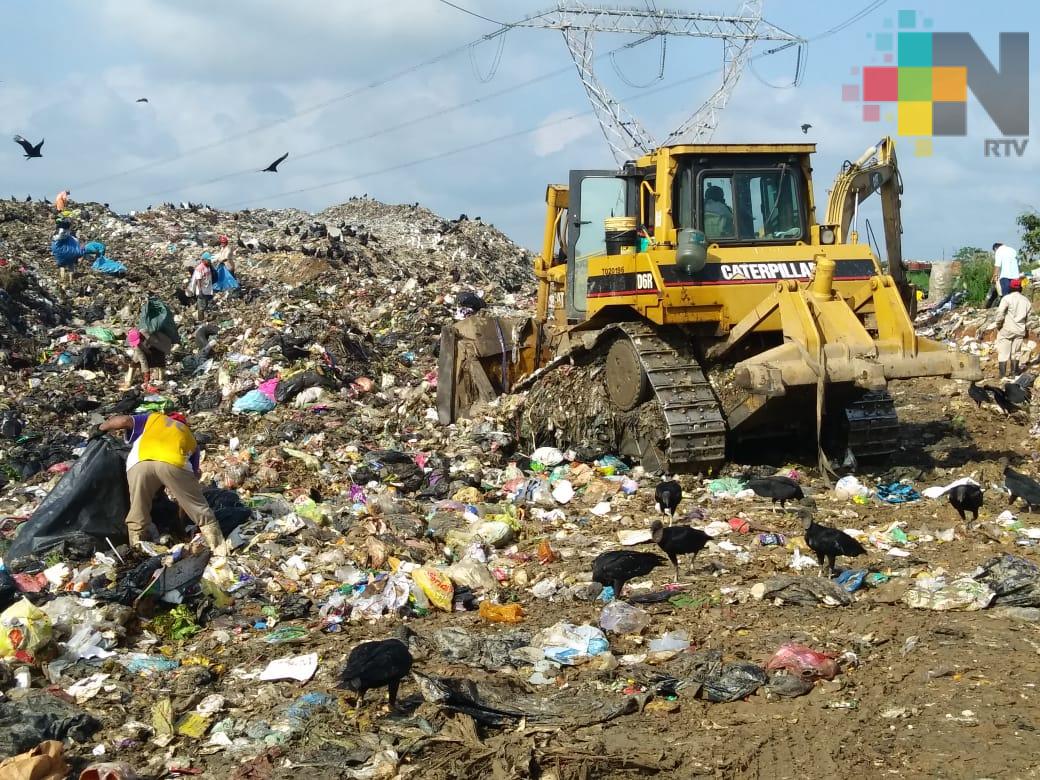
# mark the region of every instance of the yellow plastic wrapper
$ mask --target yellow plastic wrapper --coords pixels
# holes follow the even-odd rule
[[[190,712],[183,715],[177,722],[175,727],[175,731],[178,735],[196,739],[202,738],[209,728],[212,718],[195,712]]]
[[[452,497],[452,500],[466,504],[475,504],[480,503],[483,499],[483,494],[475,487],[470,486],[459,489]]]
[[[451,612],[454,589],[450,579],[440,571],[430,568],[421,568],[412,571],[412,578],[434,607],[446,612]]]
[[[28,663],[34,663],[37,652],[51,641],[53,629],[50,618],[26,599],[23,598],[0,613],[0,658],[13,658]]]

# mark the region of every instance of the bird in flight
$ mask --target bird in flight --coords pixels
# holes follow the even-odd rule
[[[147,103],[149,102],[148,98],[140,98],[135,101],[137,103]]]
[[[801,125],[801,129],[803,133],[803,134],[807,134],[808,130],[812,128],[812,125],[808,123],[805,123]]]
[[[13,140],[23,148],[26,159],[37,158],[42,158],[41,149],[44,143],[43,138],[39,143],[34,146],[26,139],[19,135],[15,135]]]
[[[278,167],[289,155],[289,153],[286,153],[280,157],[273,162],[267,167],[261,170],[261,172],[278,172]]]

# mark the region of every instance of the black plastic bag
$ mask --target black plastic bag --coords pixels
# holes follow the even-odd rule
[[[243,504],[239,496],[235,491],[216,488],[208,488],[202,492],[207,502],[213,510],[222,531],[226,535],[230,534],[237,527],[252,517],[252,510]]]
[[[288,379],[279,383],[275,391],[275,400],[281,404],[290,401],[303,391],[314,386],[333,387],[335,383],[330,378],[315,371],[305,371],[294,375]]]
[[[713,674],[701,681],[701,698],[714,702],[723,703],[737,701],[750,695],[770,680],[764,669],[754,664],[742,662],[737,662],[726,665]]]
[[[0,569],[0,612],[18,600],[19,594],[16,582],[9,572],[5,569]]]
[[[128,540],[125,520],[129,507],[129,494],[125,471],[125,456],[116,442],[106,437],[89,442],[83,453],[40,505],[29,520],[19,528],[7,555],[11,559],[32,555],[41,555],[61,544],[73,533],[84,534],[95,540],[99,549],[107,549],[106,536],[114,545],[125,544]]]
[[[102,726],[101,722],[88,713],[46,692],[34,690],[27,696],[16,701],[0,702],[0,758],[13,756],[31,749],[43,741],[52,739],[61,741],[70,738],[82,743],[89,742],[93,736]]]
[[[1004,554],[984,562],[973,578],[984,583],[997,594],[989,606],[1040,607],[1040,567],[1026,559],[1008,554]]]

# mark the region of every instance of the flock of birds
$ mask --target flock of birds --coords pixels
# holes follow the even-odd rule
[[[340,687],[357,693],[356,709],[359,713],[366,691],[386,686],[390,708],[396,709],[400,682],[410,673],[413,660],[408,644],[408,630],[403,627],[398,635],[388,639],[362,642],[351,651],[340,673]],[[675,480],[665,479],[655,489],[656,511],[669,517],[669,526],[656,518],[651,527],[651,539],[667,557],[679,579],[679,556],[692,555],[691,564],[711,538],[704,531],[687,525],[675,524],[675,515],[683,498],[681,486]],[[654,552],[621,549],[602,552],[593,561],[592,580],[604,586],[613,588],[615,598],[621,598],[624,586],[632,579],[648,575],[666,562],[665,558]],[[821,568],[826,564],[831,575],[835,574],[837,557],[853,558],[868,554],[862,544],[844,531],[817,523],[808,507],[800,506],[796,511],[801,521],[807,546],[814,552]],[[804,499],[804,493],[796,481],[783,475],[749,478],[745,483],[758,495],[784,507],[786,502]],[[1040,507],[1040,483],[1028,476],[1014,470],[1003,460],[1005,484],[1012,504],[1020,498],[1031,512]],[[949,501],[964,522],[969,511],[976,522],[983,503],[983,490],[976,484],[960,484],[948,491]]]
[[[1016,380],[1005,382],[1002,388],[991,385],[979,385],[973,382],[968,389],[968,396],[980,409],[983,404],[992,402],[1004,415],[1010,416],[1022,411],[1021,407],[1029,402],[1031,398],[1032,386],[1035,380],[1035,375],[1024,371]]]
[[[33,144],[21,135],[16,134],[13,138],[14,142],[23,148],[25,159],[43,158],[42,148],[46,139],[42,139],[39,143]],[[289,157],[289,153],[287,152],[269,164],[267,167],[260,169],[260,172],[268,172],[277,173],[279,165]],[[141,98],[136,101],[138,103],[148,103],[148,98]]]

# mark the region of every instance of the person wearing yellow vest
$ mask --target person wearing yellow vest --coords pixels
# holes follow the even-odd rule
[[[225,540],[213,511],[205,500],[199,482],[200,450],[183,414],[175,412],[167,415],[159,413],[113,416],[98,426],[101,432],[125,431],[126,443],[132,446],[126,463],[130,497],[130,507],[126,520],[131,547],[142,540],[156,540],[158,532],[151,520],[151,509],[156,493],[164,486],[173,499],[198,527],[208,546],[218,555],[226,554]]]

